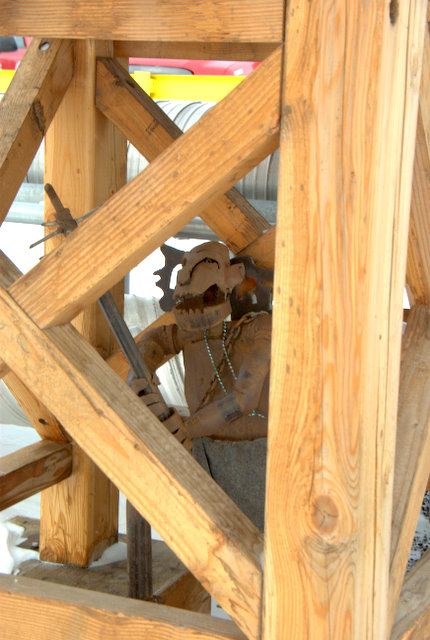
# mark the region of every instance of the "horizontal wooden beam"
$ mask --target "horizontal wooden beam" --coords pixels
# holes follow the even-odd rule
[[[169,147],[171,143],[182,135],[181,130],[130,76],[126,70],[113,58],[102,58],[97,63],[96,106],[113,122],[144,157],[151,162]],[[200,216],[217,235],[235,254],[270,228],[270,224],[248,202],[236,189],[232,188],[205,209],[200,212]]]
[[[107,594],[21,577],[0,575],[0,609],[2,613],[1,638],[6,640],[92,640],[99,638],[106,640],[129,640],[129,638],[147,638],[153,640],[190,640],[244,640],[244,636],[238,630],[232,622],[215,618],[199,613],[193,613],[179,609]]]
[[[43,328],[69,321],[90,302],[94,301],[136,265],[224,192],[233,186],[238,180],[277,146],[279,138],[279,90],[281,63],[281,51],[277,50],[233,91],[209,111],[140,174],[115,194],[97,211],[64,240],[59,250],[52,252],[10,288],[11,293],[31,317]],[[268,91],[261,93],[261,87],[266,86]]]
[[[172,550],[250,638],[258,638],[262,572],[260,564],[263,536],[240,510],[129,388],[108,366],[97,353],[71,325],[59,326],[43,331],[21,310],[8,293],[0,288],[0,352],[9,366],[66,427],[69,434],[152,525]]]
[[[393,622],[417,523],[429,474],[430,444],[430,309],[423,307],[411,310],[403,339],[400,375],[398,416],[393,494],[389,598],[389,626]]]
[[[114,42],[114,56],[119,57],[142,57],[195,59],[210,60],[255,61],[262,61],[279,45],[281,41],[253,42],[212,42],[204,41],[196,42],[188,41],[184,42],[162,41],[141,41],[123,40]]]
[[[46,488],[55,484],[68,477],[72,471],[72,444],[49,441],[44,440],[33,444],[6,456],[0,458],[0,511],[37,493]]]
[[[403,585],[390,640],[423,640],[430,637],[430,550],[427,550],[421,558],[411,569],[406,576]]]
[[[79,0],[58,0],[54,3],[50,0],[15,0],[11,2],[3,0],[0,4],[0,33],[5,35],[24,34],[35,36],[103,39],[160,41],[261,42],[282,42],[283,0],[207,0],[203,3],[188,2],[183,0],[143,0],[139,2],[128,0],[90,0],[83,2]]]
[[[73,43],[69,41],[56,40],[44,38],[32,41],[14,76],[13,80],[0,104],[0,223],[4,219],[36,153],[71,80],[73,71]]]

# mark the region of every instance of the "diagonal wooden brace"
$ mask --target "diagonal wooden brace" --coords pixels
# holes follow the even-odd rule
[[[55,327],[42,332],[4,289],[0,289],[0,350],[5,361],[67,428],[70,434],[154,527],[170,547],[228,613],[249,638],[257,638],[259,630],[261,583],[260,555],[262,548],[262,535],[236,506],[120,379],[77,331],[70,325]]]

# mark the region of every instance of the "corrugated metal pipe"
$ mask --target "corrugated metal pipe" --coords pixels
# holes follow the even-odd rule
[[[272,225],[276,220],[276,210],[278,171],[278,149],[237,182],[236,187]],[[33,223],[39,219],[42,210],[43,192],[38,185],[43,185],[44,175],[44,148],[42,143],[31,165],[18,195],[8,215],[7,220],[23,222],[27,221]],[[216,103],[212,102],[192,102],[172,100],[161,100],[156,102],[176,125],[184,132],[189,128]],[[146,160],[133,145],[129,144],[127,156],[127,181],[131,180],[143,170],[148,164]],[[197,218],[179,234],[183,237],[214,238],[213,234],[200,219]]]

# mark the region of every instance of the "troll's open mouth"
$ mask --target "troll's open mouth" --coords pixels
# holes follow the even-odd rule
[[[175,306],[177,310],[188,312],[202,311],[206,308],[218,305],[225,302],[226,298],[225,293],[215,284],[199,295],[184,295],[183,297],[179,298]]]

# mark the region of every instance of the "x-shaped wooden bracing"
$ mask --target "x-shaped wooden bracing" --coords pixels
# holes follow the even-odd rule
[[[207,202],[236,182],[241,175],[276,145],[279,118],[278,85],[281,73],[281,56],[278,50],[224,102],[212,110],[198,126],[173,143],[169,151],[159,156],[143,174],[110,200],[63,244],[60,252],[50,254],[38,267],[15,283],[1,298],[1,316],[5,322],[1,351],[10,368],[28,384],[139,509],[150,519],[172,548],[197,575],[250,638],[258,636],[261,573],[259,556],[262,538],[228,499],[211,483],[162,429],[159,424],[124,387],[72,328],[54,326],[69,319],[123,275],[137,262],[198,212],[201,202]],[[192,170],[198,165],[202,126],[213,144],[213,155],[206,159],[204,180]],[[224,136],[219,121],[228,122],[230,108],[241,128]],[[91,274],[83,267],[82,254],[93,257]],[[231,233],[217,230],[221,239],[233,244]],[[155,210],[147,204],[146,193],[151,193],[157,205]],[[101,449],[97,446],[103,439],[109,443]],[[166,522],[165,513],[173,514],[173,520]],[[174,154],[181,158],[180,170]],[[197,538],[200,547],[192,547]],[[251,239],[247,230],[243,238]],[[192,509],[193,525],[189,522]],[[67,49],[71,44],[60,44]],[[53,281],[57,294],[54,298]]]
[[[4,351],[4,359],[11,368],[66,427],[70,434],[146,517],[176,553],[250,637],[257,637],[260,602],[262,537],[235,506],[173,439],[71,326],[53,326],[71,320],[83,307],[96,298],[200,211],[200,202],[215,199],[277,146],[279,134],[279,89],[281,54],[280,49],[259,67],[258,73],[243,83],[241,90],[209,113],[205,127],[199,124],[179,139],[135,180],[107,202],[61,246],[61,253],[50,253],[34,270],[21,278],[4,294],[6,302],[27,322],[30,334],[25,341],[20,327],[20,345],[27,341],[36,347],[39,337],[45,345],[25,357],[19,350]],[[268,227],[255,212],[252,218],[243,213],[236,232],[237,216],[232,218],[236,204],[222,195],[213,220],[218,234],[237,251]],[[195,172],[196,158],[207,134],[219,142],[210,159],[197,160],[197,166],[205,164],[205,171]],[[84,253],[90,256],[94,278],[89,284],[87,268],[78,275],[76,268]],[[240,126],[219,128],[219,107],[240,122]],[[265,93],[267,99],[254,104],[261,84],[275,89]],[[58,48],[65,57],[70,55],[71,43],[59,43]],[[32,290],[35,294],[36,307],[22,299]],[[42,351],[46,350],[54,358],[43,365]],[[43,301],[41,268],[46,278],[46,296]],[[42,55],[35,41],[29,54]],[[178,184],[187,189],[179,198]],[[57,302],[48,309],[53,294]],[[223,230],[219,221],[224,210]],[[50,78],[50,66],[43,72]],[[17,361],[28,363],[21,369]],[[112,445],[99,447],[101,441]],[[22,77],[27,69],[24,60]]]

